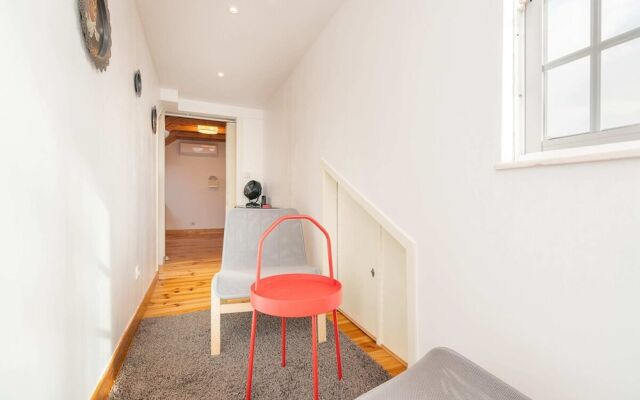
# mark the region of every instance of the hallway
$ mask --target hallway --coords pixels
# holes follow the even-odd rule
[[[0,0],[0,82],[5,154],[0,159],[0,241],[8,251],[0,301],[9,305],[0,337],[5,346],[0,367],[0,400],[27,399],[75,400],[238,399],[251,392],[254,400],[308,399],[355,400],[456,398],[461,393],[472,399],[638,400],[640,391],[640,319],[633,318],[640,303],[640,184],[640,0],[280,0],[276,1],[74,0],[68,2]],[[277,221],[286,222],[267,243],[260,237]],[[307,217],[324,227],[319,234]]]

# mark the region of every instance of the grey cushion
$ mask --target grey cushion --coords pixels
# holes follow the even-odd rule
[[[477,365],[450,349],[446,348],[434,348],[415,364],[403,373],[359,397],[358,400],[387,400],[392,399],[415,400],[531,400]]]
[[[281,216],[299,214],[296,209],[248,209],[236,208],[229,211],[226,218],[223,247],[221,270],[213,279],[212,290],[217,297],[224,299],[248,297],[250,285],[255,281],[258,242],[263,232],[277,219]],[[264,245],[262,271],[261,277],[286,273],[320,273],[320,268],[308,266],[301,222],[296,220],[283,222],[267,238]]]

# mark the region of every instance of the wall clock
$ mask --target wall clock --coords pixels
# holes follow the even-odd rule
[[[137,70],[134,75],[134,89],[137,96],[137,97],[141,97],[142,85],[141,74],[140,70]]]
[[[152,131],[155,135],[157,131],[157,110],[156,106],[153,106],[151,112],[151,123]]]
[[[111,54],[111,32],[110,19],[107,0],[78,0],[79,12],[85,45],[91,59],[97,68],[102,71],[106,71]]]

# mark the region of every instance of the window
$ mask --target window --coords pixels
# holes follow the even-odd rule
[[[518,0],[515,80],[517,133],[522,137],[522,154],[557,149],[640,139],[640,0]]]

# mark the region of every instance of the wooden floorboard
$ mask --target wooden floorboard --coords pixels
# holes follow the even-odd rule
[[[166,254],[169,259],[159,270],[158,279],[143,318],[177,315],[210,309],[211,279],[220,269],[223,235],[221,231],[201,232],[172,232],[166,236]],[[351,339],[390,374],[394,376],[404,371],[407,367],[390,353],[378,345],[367,335],[343,315],[338,314],[338,328]]]

